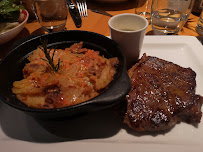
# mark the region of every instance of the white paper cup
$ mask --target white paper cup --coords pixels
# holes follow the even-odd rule
[[[134,64],[136,63],[139,58],[140,51],[142,46],[144,37],[149,23],[148,23],[147,19],[143,17],[136,14],[124,13],[126,14],[121,14],[114,16],[113,17],[109,19],[108,24],[110,29],[110,33],[111,39],[115,41],[119,46],[123,52],[126,58],[127,68],[129,68]]]

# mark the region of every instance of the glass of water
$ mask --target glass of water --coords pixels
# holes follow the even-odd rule
[[[144,17],[149,20],[151,19],[151,8],[152,0],[137,0],[135,11],[135,13],[139,15]]]
[[[195,0],[153,0],[152,4],[151,21],[152,27],[155,35],[156,34],[177,34],[182,28],[187,21],[193,7],[194,1]]]
[[[202,11],[200,15],[199,19],[197,23],[196,30],[200,35],[203,35],[203,8]]]
[[[51,32],[61,31],[65,30],[66,22],[67,18],[68,10],[66,3],[66,0],[34,0],[34,9],[35,15],[38,20],[40,24],[45,30],[46,31],[50,33]]]

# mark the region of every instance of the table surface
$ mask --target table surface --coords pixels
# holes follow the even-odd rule
[[[82,25],[80,28],[76,28],[70,14],[68,14],[67,22],[66,26],[67,30],[82,30],[94,32],[107,36],[111,35],[109,29],[108,25],[108,21],[111,17],[92,12],[90,9],[101,9],[113,15],[115,15],[123,13],[135,13],[136,1],[128,1],[117,3],[103,3],[93,0],[95,1],[88,1],[88,17],[83,17],[82,20]],[[43,34],[44,32],[40,25],[35,18],[29,18],[28,22],[25,26],[25,27],[20,33],[19,35],[12,40],[4,44],[0,45],[0,60],[8,53],[13,43],[18,40],[26,37],[32,35],[36,35]],[[187,22],[183,28],[177,35],[199,36],[195,29],[199,17],[197,14],[197,16],[192,13],[191,13]],[[151,25],[149,25],[147,30],[146,35],[153,35],[153,33]]]

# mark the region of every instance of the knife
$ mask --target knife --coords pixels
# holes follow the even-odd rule
[[[77,28],[81,27],[82,21],[80,16],[76,7],[72,2],[71,0],[67,0],[68,8],[69,6],[69,11],[74,22]]]
[[[110,14],[102,10],[98,9],[90,9],[91,11],[97,13],[101,14],[112,17],[113,15]]]

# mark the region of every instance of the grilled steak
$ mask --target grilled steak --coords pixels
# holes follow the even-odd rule
[[[195,82],[196,74],[192,69],[188,68],[184,68],[171,62],[166,61],[155,57],[146,56],[146,54],[144,54],[140,61],[136,64],[128,71],[131,79],[132,85],[131,90],[127,96],[127,110],[124,121],[130,127],[137,131],[156,131],[169,129],[177,123],[183,121],[190,123],[199,123],[202,115],[201,108],[203,101],[203,97],[195,94],[196,80]]]

